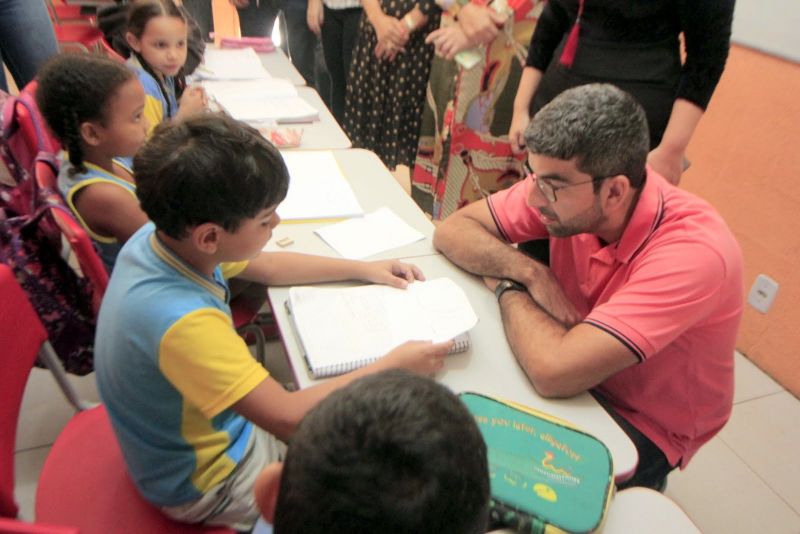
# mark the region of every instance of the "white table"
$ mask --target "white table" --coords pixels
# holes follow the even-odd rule
[[[625,534],[637,532],[645,532],[649,534],[700,534],[700,530],[692,521],[680,506],[665,495],[647,488],[634,487],[619,492],[611,503],[603,530],[603,534]]]
[[[425,239],[408,245],[379,254],[368,259],[385,259],[403,257],[415,257],[436,254],[432,244],[433,225],[406,193],[374,153],[363,149],[351,149],[349,150],[333,150],[334,156],[339,165],[343,175],[348,181],[365,213],[370,213],[383,206],[387,206],[411,226],[425,235]],[[338,253],[331,248],[314,233],[315,229],[336,221],[316,221],[307,223],[283,222],[273,231],[273,237],[264,250],[275,251],[279,250],[320,255],[330,257],[339,257]],[[282,248],[275,243],[287,236],[294,242],[290,245]]]
[[[351,142],[321,98],[317,91],[310,87],[297,87],[299,96],[319,111],[319,120],[309,123],[302,123],[291,125],[281,125],[286,127],[303,130],[301,145],[291,150],[317,150],[346,149],[352,146]]]
[[[264,67],[271,76],[275,78],[282,78],[288,80],[297,86],[307,86],[306,81],[289,59],[284,53],[280,47],[276,47],[275,51],[267,53],[257,53]]]
[[[517,402],[570,421],[603,441],[612,453],[615,477],[623,480],[629,477],[635,469],[638,461],[637,451],[629,438],[588,392],[569,399],[545,399],[538,394],[517,362],[507,342],[496,299],[479,278],[463,271],[440,254],[404,259],[418,265],[429,279],[446,276],[452,279],[464,289],[479,318],[479,323],[470,332],[472,346],[467,352],[448,356],[443,370],[435,378],[457,392],[473,391]],[[298,387],[304,388],[316,383],[305,364],[303,354],[285,307],[285,302],[288,297],[288,288],[269,288],[268,293]]]

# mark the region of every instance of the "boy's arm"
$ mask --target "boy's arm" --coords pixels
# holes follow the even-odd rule
[[[236,277],[270,286],[304,284],[348,280],[359,280],[404,288],[412,281],[425,279],[417,266],[394,260],[367,262],[285,252],[263,252],[250,261],[248,266]]]
[[[332,392],[363,376],[393,368],[402,368],[425,376],[434,373],[443,367],[443,359],[452,346],[452,341],[437,344],[421,341],[410,341],[398,347],[382,358],[375,362],[350,373],[329,379],[315,386],[295,392],[288,392],[270,376],[262,381],[252,390],[238,401],[232,405],[232,409],[263,429],[273,434],[283,441],[287,441],[300,421],[310,409]]]

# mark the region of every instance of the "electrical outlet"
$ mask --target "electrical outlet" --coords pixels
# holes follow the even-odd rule
[[[778,291],[779,285],[774,279],[764,274],[757,275],[757,277],[750,291],[748,298],[748,303],[759,311],[766,314],[772,305]]]

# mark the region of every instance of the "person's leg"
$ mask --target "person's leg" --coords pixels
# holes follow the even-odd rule
[[[332,10],[325,7],[324,22],[322,30],[323,51],[326,63],[331,79],[331,105],[333,113],[339,123],[343,124],[347,76],[349,72],[353,51],[358,35],[358,27],[362,12],[360,8],[340,10]]]
[[[637,467],[632,477],[628,480],[617,485],[617,489],[621,490],[631,487],[646,487],[661,492],[666,488],[667,476],[676,467],[670,465],[664,453],[646,436],[613,409],[603,397],[593,394],[595,398],[628,436],[636,447],[639,459]]]
[[[161,511],[170,518],[185,523],[200,523],[211,525],[223,526],[241,531],[248,531],[252,529],[260,515],[254,499],[253,490],[255,480],[262,470],[270,463],[283,460],[286,452],[286,445],[272,435],[254,426],[249,442],[242,458],[231,473],[220,483],[205,493],[200,499],[183,505],[168,507],[161,507]]]
[[[0,5],[0,48],[3,60],[20,90],[34,78],[40,66],[50,57],[57,54],[59,50],[52,24],[44,2],[28,0],[1,0]],[[5,77],[0,75],[0,84],[5,88]]]
[[[261,0],[259,3],[254,0],[250,0],[249,4],[244,8],[237,7],[240,24],[241,35],[245,37],[270,37],[279,11],[276,0]]]
[[[282,7],[286,23],[287,34],[285,37],[288,43],[289,53],[291,61],[306,81],[307,85],[315,87],[314,65],[314,51],[317,40],[316,36],[309,28],[307,23],[305,3],[299,6],[285,2]]]

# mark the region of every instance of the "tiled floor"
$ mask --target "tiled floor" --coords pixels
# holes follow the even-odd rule
[[[735,403],[731,420],[721,433],[700,451],[685,471],[671,474],[666,494],[680,505],[705,534],[731,534],[757,532],[767,532],[771,534],[799,534],[800,528],[800,461],[795,448],[800,441],[800,402],[757,368],[745,358],[736,354],[737,373]],[[36,481],[50,445],[72,414],[47,372],[35,370],[29,382],[23,404],[17,439],[16,468],[16,493],[24,517],[32,518]],[[83,399],[98,400],[92,377],[76,380]],[[276,354],[280,346],[273,343],[267,353]],[[277,379],[287,376],[285,368],[275,372]]]

